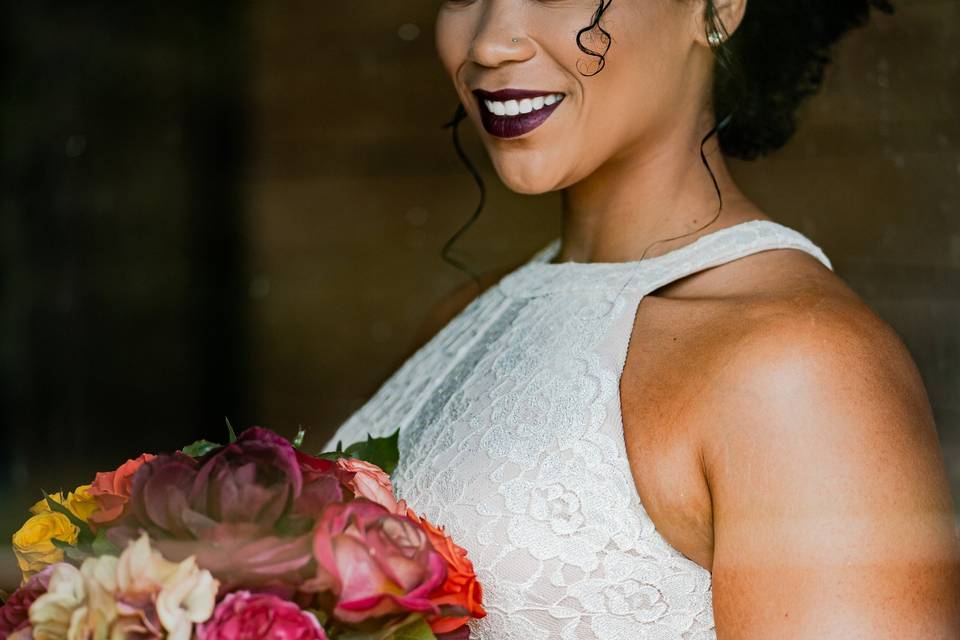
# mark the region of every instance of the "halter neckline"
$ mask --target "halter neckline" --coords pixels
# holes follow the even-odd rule
[[[643,287],[645,283],[669,277],[670,273],[695,270],[697,264],[705,265],[724,256],[735,257],[758,250],[783,247],[801,249],[813,255],[832,271],[832,264],[820,248],[800,232],[771,220],[756,219],[745,221],[704,234],[687,244],[657,256],[634,261],[610,262],[584,262],[568,261],[557,263],[549,262],[559,253],[562,238],[556,237],[535,253],[530,260],[503,278],[499,284],[501,291],[512,297],[526,297],[572,289],[618,287],[634,285]]]

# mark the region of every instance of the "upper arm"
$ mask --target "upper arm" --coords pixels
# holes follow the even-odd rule
[[[714,608],[718,637],[723,638],[840,638],[849,639],[960,638],[960,554],[949,487],[926,393],[913,361],[895,333],[868,310],[796,316],[753,333],[739,345],[712,382],[717,410],[701,452],[713,503],[714,547],[712,571]]]

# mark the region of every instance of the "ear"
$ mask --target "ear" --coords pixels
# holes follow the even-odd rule
[[[695,17],[695,36],[697,43],[709,48],[708,34],[717,29],[724,42],[734,33],[739,26],[744,16],[748,0],[698,0],[694,3],[698,7]]]

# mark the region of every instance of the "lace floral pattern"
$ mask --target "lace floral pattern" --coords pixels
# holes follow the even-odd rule
[[[676,550],[659,534],[639,499],[626,455],[618,389],[637,304],[647,292],[692,272],[773,247],[806,250],[832,269],[824,253],[798,232],[770,221],[750,221],[713,232],[675,251],[645,261],[621,263],[548,263],[560,246],[556,238],[523,266],[483,293],[413,356],[334,435],[329,444],[385,434],[400,426],[401,462],[393,476],[397,494],[434,522],[441,523],[468,551],[484,588],[487,617],[470,622],[472,638],[479,639],[715,640],[710,572]]]

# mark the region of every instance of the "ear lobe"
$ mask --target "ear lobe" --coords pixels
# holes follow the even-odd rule
[[[725,42],[738,28],[744,17],[748,0],[702,0],[697,3],[700,7],[697,17],[697,23],[696,38],[699,43],[707,47]]]

